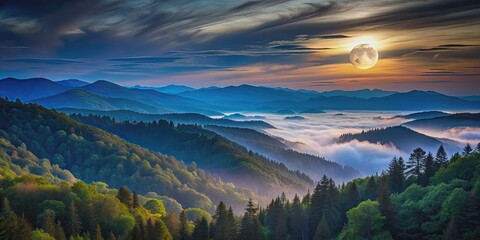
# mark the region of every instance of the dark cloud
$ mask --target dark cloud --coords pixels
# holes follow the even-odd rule
[[[67,59],[50,59],[32,58],[26,58],[22,59],[5,59],[1,61],[8,62],[16,63],[35,64],[39,64],[58,65],[71,64],[80,63],[84,63],[83,61]]]
[[[178,60],[183,59],[182,57],[145,57],[141,56],[143,57],[133,57],[119,58],[109,59],[109,61],[129,62],[132,63],[167,63],[174,62]]]

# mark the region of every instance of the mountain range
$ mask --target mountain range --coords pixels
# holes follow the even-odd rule
[[[86,109],[99,109],[94,106],[111,105],[110,109],[118,109],[119,104],[122,110],[139,110],[150,113],[169,112],[188,112],[220,116],[222,112],[243,111],[275,113],[279,111],[295,113],[302,112],[320,112],[324,110],[400,110],[404,111],[449,110],[471,110],[480,109],[480,101],[470,100],[429,91],[420,91],[416,90],[402,93],[375,89],[371,90],[367,89],[352,91],[333,91],[320,93],[313,91],[266,87],[246,85],[195,89],[184,86],[171,85],[160,89],[137,86],[133,88],[124,87],[104,80],[100,80],[90,84],[77,80],[67,80],[56,82],[42,78],[35,78],[22,80],[13,78],[0,79],[0,96],[6,96],[11,99],[18,98],[23,101],[37,102],[41,103],[45,101],[52,107],[59,108],[71,108],[75,102],[75,108]],[[86,97],[87,93],[74,92],[71,96],[70,106],[66,104],[64,93],[74,89],[81,90],[98,95]],[[152,108],[141,106],[137,103],[147,104]],[[101,103],[95,104],[96,98]],[[125,100],[120,99],[130,100],[127,105]],[[47,102],[44,97],[49,97]]]

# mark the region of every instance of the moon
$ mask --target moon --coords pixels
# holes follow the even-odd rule
[[[368,44],[359,44],[352,49],[349,56],[350,61],[352,65],[359,69],[363,70],[372,68],[377,63],[378,59],[378,51],[372,46]]]

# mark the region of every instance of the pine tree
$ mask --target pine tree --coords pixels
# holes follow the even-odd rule
[[[359,202],[360,204],[360,199],[358,190],[357,186],[355,182],[352,182],[351,186],[349,189],[347,196],[348,201],[347,206],[348,204],[348,209],[352,208],[358,205]]]
[[[102,235],[102,231],[101,230],[100,225],[97,224],[95,234],[95,240],[104,240]]]
[[[204,217],[200,218],[202,219],[196,221],[194,230],[192,236],[193,240],[200,240],[209,239],[209,228],[207,219]]]
[[[112,231],[110,231],[109,235],[108,240],[116,240],[116,238]]]
[[[431,177],[435,174],[436,170],[435,166],[434,159],[431,153],[429,152],[427,156],[424,160],[424,169],[425,167],[424,173],[422,176],[422,186],[427,186],[429,183]]]
[[[131,209],[132,205],[132,196],[131,194],[125,186],[123,186],[118,190],[117,197],[118,199],[130,209]]]
[[[478,143],[476,147],[475,152],[478,154],[480,154],[480,143]]]
[[[228,239],[236,239],[238,232],[238,227],[236,221],[234,217],[233,211],[231,207],[229,207],[227,214],[227,225],[228,233],[227,235]]]
[[[238,239],[260,240],[264,239],[263,230],[257,215],[256,214],[257,208],[255,208],[253,203],[251,199],[248,202],[245,214],[241,221],[240,226],[240,231],[238,237]]]
[[[368,180],[365,191],[365,200],[367,199],[374,200],[376,199],[377,187],[376,181],[374,177],[372,176],[368,178]]]
[[[310,212],[310,220],[309,235],[313,236],[317,226],[320,222],[322,217],[325,216],[326,220],[329,224],[330,229],[332,232],[336,232],[340,230],[341,226],[341,216],[339,210],[339,204],[340,194],[333,180],[328,178],[324,176],[319,183],[315,189],[311,199]]]
[[[182,240],[189,240],[190,238],[190,234],[188,228],[188,220],[185,211],[182,211],[179,217],[180,224],[179,233],[179,239]]]
[[[321,220],[316,229],[315,234],[313,240],[329,240],[331,235],[329,227],[326,220],[324,216],[323,216]]]
[[[435,159],[435,164],[437,167],[438,168],[443,167],[441,166],[446,167],[448,164],[448,157],[442,144],[437,151]]]
[[[462,155],[465,157],[467,157],[471,155],[473,151],[473,150],[469,143],[467,143],[467,144],[463,150]]]
[[[424,168],[423,164],[426,157],[426,153],[423,149],[419,148],[416,148],[411,154],[409,159],[407,162],[406,166],[408,170],[407,169],[407,174],[418,178],[422,172]]]
[[[453,214],[450,219],[449,223],[446,230],[444,231],[444,235],[443,239],[446,240],[455,240],[459,239],[458,228],[455,222],[455,218]]]
[[[224,203],[220,202],[216,210],[216,212],[213,219],[213,224],[212,228],[213,236],[214,239],[230,239],[228,235],[229,235],[228,222],[227,224],[228,218],[227,214],[228,215],[226,207]]]
[[[133,200],[132,206],[134,209],[139,207],[140,206],[138,196],[135,191],[134,193],[133,191],[133,197],[131,198],[133,198],[132,202]]]
[[[378,180],[378,197],[379,209],[381,213],[385,218],[385,224],[384,226],[385,230],[389,231],[391,234],[395,236],[395,227],[394,223],[395,213],[395,209],[390,197],[389,186],[388,188],[388,183],[385,178]]]
[[[62,226],[61,225],[60,221],[57,221],[57,224],[55,226],[55,234],[52,236],[54,236],[56,240],[66,240],[65,232],[64,231]]]
[[[44,215],[43,226],[44,231],[50,235],[51,236],[55,236],[56,234],[56,226],[53,217],[52,212],[47,210]]]
[[[405,172],[404,174],[405,168],[406,168],[402,157],[398,158],[398,160],[395,156],[389,165],[388,174],[388,185],[390,186],[391,192],[396,193],[402,192],[404,188],[405,178]]]
[[[28,223],[27,219],[23,216],[16,219],[16,229],[15,229],[12,237],[10,238],[12,239],[16,239],[20,240],[25,239],[31,239],[32,233],[32,228],[30,224]]]
[[[301,203],[299,198],[296,194],[295,196],[291,207],[291,218],[290,222],[291,236],[293,240],[300,240],[302,237],[302,229],[303,215],[303,211]]]
[[[69,209],[68,214],[68,232],[70,236],[76,236],[80,234],[82,227],[81,228],[81,223],[76,206],[75,207],[75,203],[72,199]]]

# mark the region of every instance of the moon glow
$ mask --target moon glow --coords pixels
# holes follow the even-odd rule
[[[349,56],[350,61],[352,65],[359,69],[369,69],[371,68],[377,63],[378,59],[378,51],[372,46],[368,44],[359,44],[352,49]]]

